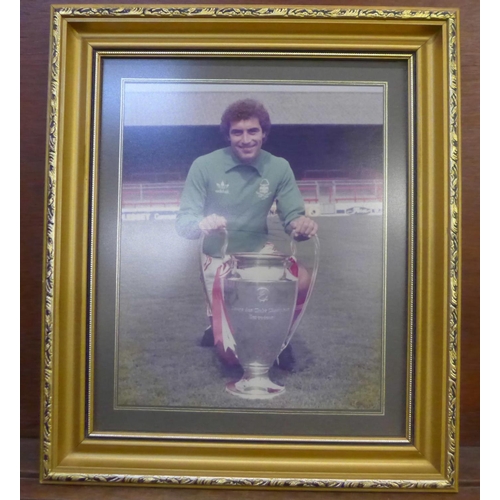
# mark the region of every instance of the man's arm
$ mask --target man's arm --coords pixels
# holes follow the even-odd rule
[[[299,241],[308,239],[312,237],[317,233],[318,227],[317,223],[305,215],[305,209],[303,199],[290,166],[288,164],[288,168],[279,186],[276,198],[277,200],[277,210],[286,232]]]
[[[188,173],[181,198],[180,209],[177,215],[175,225],[177,233],[181,236],[188,239],[195,239],[199,238],[201,234],[201,230],[199,226],[204,217],[204,209],[206,200],[207,184],[201,165],[195,160]]]
[[[195,161],[189,171],[185,184],[181,198],[180,209],[176,219],[176,230],[179,235],[188,239],[195,239],[199,238],[201,234],[207,235],[212,232],[218,231],[226,227],[227,222],[225,218],[214,214],[204,217],[204,212],[206,200],[207,186],[207,181],[204,176],[202,167]]]

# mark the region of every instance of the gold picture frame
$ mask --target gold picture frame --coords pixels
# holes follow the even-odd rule
[[[460,168],[458,10],[308,7],[148,6],[52,6],[52,40],[49,89],[43,339],[41,482],[97,483],[194,487],[312,490],[346,489],[368,491],[378,489],[456,491],[458,486],[460,271]],[[98,187],[94,171],[99,144],[99,61],[108,56],[136,58],[156,56],[232,58],[275,57],[292,61],[296,59],[403,60],[410,66],[408,127],[411,132],[407,201],[408,211],[408,283],[414,284],[408,294],[407,330],[409,339],[406,398],[413,412],[407,418],[404,437],[384,439],[354,436],[322,439],[309,435],[214,435],[201,432],[152,434],[148,432],[93,432],[89,399],[92,395],[95,339],[89,305],[95,298],[96,227],[91,214],[96,210]]]

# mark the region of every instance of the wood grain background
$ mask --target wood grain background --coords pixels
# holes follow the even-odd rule
[[[39,436],[41,354],[41,310],[43,251],[44,200],[48,66],[51,0],[21,0],[21,7],[21,391],[21,437],[34,438]],[[382,0],[367,0],[365,6],[449,8],[456,7],[461,8],[461,54],[462,80],[461,95],[462,137],[462,342],[461,371],[461,445],[479,446],[479,2],[475,0]],[[300,5],[352,5],[359,6],[359,2],[313,1],[301,0]],[[265,3],[233,1],[230,5],[248,5]],[[270,5],[290,5],[295,3],[273,0]],[[128,3],[151,4],[155,2],[140,0],[130,1]],[[200,4],[207,3],[183,0],[178,4]],[[101,3],[108,5],[125,3],[110,0]],[[71,2],[75,5],[84,2]]]

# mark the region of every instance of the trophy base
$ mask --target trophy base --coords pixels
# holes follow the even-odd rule
[[[226,386],[226,391],[235,396],[246,399],[271,399],[285,392],[285,387],[274,383],[266,376],[260,376],[249,378],[244,377],[238,381],[228,383]]]

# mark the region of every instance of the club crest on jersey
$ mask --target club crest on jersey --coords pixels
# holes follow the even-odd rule
[[[267,198],[271,195],[269,181],[266,179],[262,179],[260,183],[259,187],[256,193],[259,198],[263,200]]]
[[[225,184],[223,180],[219,183],[216,183],[217,188],[216,188],[215,192],[218,193],[225,194],[229,194],[229,183]]]

